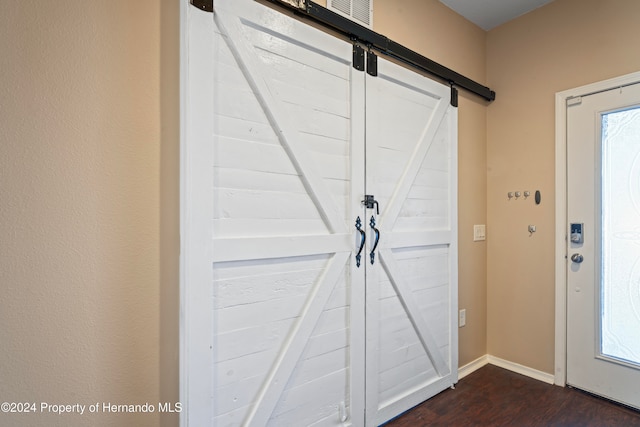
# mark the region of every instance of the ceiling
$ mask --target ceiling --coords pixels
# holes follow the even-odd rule
[[[444,4],[470,21],[487,31],[515,18],[531,11],[553,1],[554,0],[439,0]]]

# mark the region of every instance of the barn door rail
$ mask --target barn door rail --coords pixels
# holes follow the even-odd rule
[[[427,73],[448,83],[452,88],[452,92],[458,87],[474,94],[488,101],[495,100],[496,95],[493,90],[426,57],[396,42],[381,34],[375,32],[317,4],[310,0],[267,0],[270,2],[293,11],[300,16],[308,18],[365,45],[383,54],[396,59],[412,67]],[[214,0],[190,0],[193,6],[212,13]],[[452,99],[452,105],[457,106],[457,94]]]

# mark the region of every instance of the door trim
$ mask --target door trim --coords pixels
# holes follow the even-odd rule
[[[613,78],[556,93],[555,98],[555,234],[555,344],[554,381],[556,385],[566,386],[567,337],[566,333],[567,323],[567,302],[566,249],[567,211],[567,123],[566,104],[568,99],[613,89],[635,83],[640,82],[640,71]]]

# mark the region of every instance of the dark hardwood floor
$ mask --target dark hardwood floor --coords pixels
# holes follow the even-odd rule
[[[640,426],[640,412],[601,399],[575,389],[553,386],[492,365],[487,365],[460,380],[455,389],[448,389],[388,423],[384,427],[455,426],[626,426]]]

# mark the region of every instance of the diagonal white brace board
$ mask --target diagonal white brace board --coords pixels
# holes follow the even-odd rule
[[[401,178],[379,220],[379,227],[388,230],[392,229],[402,208],[402,204],[406,199],[414,182],[426,155],[434,140],[434,136],[438,130],[447,110],[449,106],[449,102],[448,98],[441,98],[438,103],[421,134],[420,141],[416,146],[404,171]]]
[[[442,377],[446,375],[450,372],[442,356],[438,351],[438,347],[429,327],[421,314],[415,299],[406,297],[412,295],[411,290],[402,277],[402,271],[393,256],[391,250],[387,249],[382,249],[379,253],[382,265],[388,276],[411,322],[418,333],[419,338],[433,365],[438,375]]]
[[[333,254],[323,272],[314,285],[303,307],[302,312],[284,343],[277,358],[262,387],[254,404],[243,425],[252,426],[266,426],[271,415],[294,370],[312,331],[318,321],[335,285],[345,268],[350,252]]]
[[[214,18],[230,49],[249,84],[253,90],[278,138],[301,177],[307,191],[331,233],[346,232],[346,224],[328,191],[322,177],[317,171],[310,154],[306,148],[300,144],[294,126],[290,123],[290,119],[282,107],[281,103],[276,100],[270,90],[264,76],[267,72],[265,67],[260,67],[256,58],[255,51],[243,33],[241,20],[235,16],[229,16],[221,11],[216,11]]]

